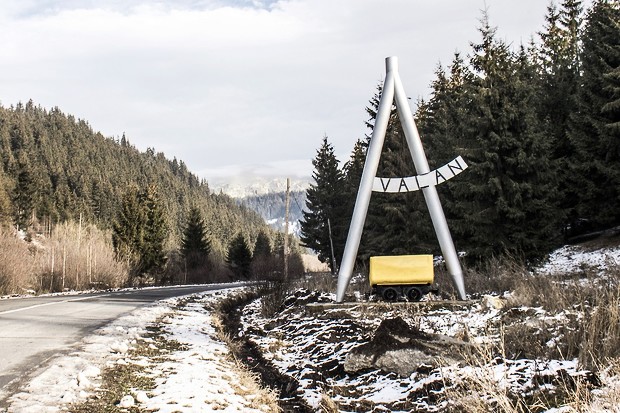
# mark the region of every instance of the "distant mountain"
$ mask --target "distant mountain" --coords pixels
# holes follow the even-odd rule
[[[285,227],[286,205],[286,192],[274,192],[261,195],[254,195],[236,199],[237,203],[246,207],[258,213],[272,227],[283,232]],[[305,190],[290,191],[289,214],[289,232],[298,236],[300,228],[299,221],[303,216],[302,212],[305,207],[306,198],[306,194]]]
[[[241,177],[229,178],[210,179],[209,186],[213,192],[227,195],[235,199],[236,203],[256,212],[273,228],[284,232],[285,224],[286,178],[254,177],[250,179]],[[305,207],[306,199],[306,190],[310,184],[310,178],[306,179],[292,179],[290,185],[289,224],[289,232],[299,237],[300,226],[299,222],[303,217],[302,212]]]
[[[247,178],[237,177],[231,178],[215,178],[209,179],[209,186],[214,193],[223,193],[234,198],[243,198],[278,193],[284,194],[286,190],[286,178],[252,177],[250,182]],[[290,190],[298,192],[305,192],[309,185],[311,179],[292,179]]]

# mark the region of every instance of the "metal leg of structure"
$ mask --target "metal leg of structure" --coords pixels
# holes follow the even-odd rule
[[[462,300],[466,299],[463,276],[462,270],[439,198],[436,186],[428,186],[422,190],[438,241],[449,272],[459,295]],[[403,128],[417,173],[419,175],[428,173],[430,170],[420,137],[400,78],[396,71],[394,75],[395,98],[401,124]]]
[[[396,58],[386,58],[386,76],[374,126],[357,195],[354,209],[338,276],[337,295],[336,301],[342,303],[352,275],[371,196],[373,181],[377,171],[394,98],[394,78],[392,70]]]

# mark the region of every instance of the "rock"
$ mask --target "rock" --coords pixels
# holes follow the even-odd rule
[[[344,368],[346,372],[352,373],[360,371],[367,369],[372,368],[374,363],[375,355],[370,352],[366,353],[364,350],[364,346],[360,346],[353,349],[346,355],[344,364]]]
[[[428,354],[421,350],[413,348],[404,348],[406,349],[393,350],[387,351],[381,355],[374,361],[374,365],[381,370],[395,373],[402,377],[408,376],[417,371],[420,366],[425,365],[436,365],[436,356]]]
[[[118,341],[120,342],[115,342],[110,345],[110,350],[111,348],[112,352],[122,354],[126,353],[129,349],[129,347],[125,341]]]
[[[135,394],[135,400],[139,403],[147,403],[149,400],[149,398],[145,391],[137,391]]]
[[[117,406],[121,408],[127,408],[131,407],[135,405],[135,401],[132,395],[126,395],[120,400]]]
[[[393,372],[401,376],[408,376],[419,369],[437,366],[437,359],[441,358],[445,360],[454,358],[448,353],[455,347],[465,343],[457,340],[422,332],[410,326],[400,317],[384,320],[377,329],[371,341],[353,349],[347,354],[344,364],[344,370],[350,373],[371,369],[380,369],[386,372]]]

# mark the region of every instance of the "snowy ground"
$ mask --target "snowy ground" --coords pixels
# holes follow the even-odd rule
[[[576,360],[521,358],[492,355],[482,363],[474,364],[447,358],[437,365],[424,366],[406,377],[374,369],[351,374],[344,371],[343,362],[350,350],[368,341],[383,319],[400,316],[420,331],[473,342],[500,340],[504,329],[517,322],[550,335],[547,345],[553,346],[561,325],[575,315],[569,311],[550,314],[539,308],[521,308],[508,312],[502,310],[502,298],[492,297],[471,304],[448,307],[435,306],[421,312],[407,307],[377,305],[375,310],[362,307],[308,311],[305,304],[309,302],[333,302],[333,296],[300,290],[284,310],[271,319],[260,316],[260,299],[246,307],[243,314],[244,334],[256,342],[276,368],[298,382],[308,404],[317,410],[332,402],[341,411],[407,412],[416,411],[442,411],[448,407],[450,391],[460,398],[459,386],[465,386],[479,398],[490,397],[482,391],[488,381],[508,392],[528,397],[542,390],[554,395],[564,383],[587,383],[589,373],[580,368]],[[252,379],[230,356],[229,350],[216,334],[212,314],[213,304],[236,291],[212,292],[166,300],[124,316],[85,339],[76,351],[52,360],[42,373],[9,399],[10,406],[5,412],[28,412],[89,411],[84,402],[97,399],[105,372],[135,365],[137,373],[150,381],[148,388],[129,388],[114,401],[119,411],[200,412],[206,411],[255,412],[274,410],[272,398],[257,389]],[[619,262],[620,249],[607,249],[587,253],[568,247],[552,255],[553,260],[540,271],[551,273],[556,268],[581,270],[585,265],[603,269],[606,264]],[[620,387],[619,366],[598,372],[600,383],[592,392],[594,403],[591,411],[620,412],[618,395]],[[577,408],[560,404],[538,410],[554,413],[574,412]],[[153,337],[154,328],[160,337]]]
[[[399,316],[411,321],[411,316],[396,308],[386,311],[386,306],[378,305],[376,309],[365,307],[353,308],[345,311],[341,309],[325,310],[318,318],[315,314],[297,311],[295,302],[275,319],[264,320],[260,316],[260,300],[245,309],[246,333],[263,348],[267,357],[281,370],[296,378],[300,384],[310,405],[318,410],[325,397],[332,399],[343,412],[360,410],[381,412],[442,411],[447,408],[447,402],[442,396],[447,382],[458,384],[465,377],[481,377],[487,374],[485,365],[473,367],[456,361],[440,366],[424,366],[411,374],[403,377],[376,369],[356,374],[345,373],[341,367],[349,351],[367,341],[383,319]],[[483,302],[468,306],[430,309],[424,316],[417,314],[413,317],[420,331],[451,337],[462,337],[465,333],[474,340],[484,340],[489,338],[489,334],[500,334],[496,328],[500,321],[500,310]],[[562,374],[566,373],[572,377],[577,377],[586,373],[579,371],[576,360],[551,360],[543,362],[530,359],[515,360],[504,359],[493,361],[492,376],[513,392],[525,394],[536,388],[534,381],[538,378],[546,378],[550,386]],[[326,301],[330,297],[318,296],[310,292],[300,293],[298,299],[302,301]]]
[[[132,408],[145,411],[174,412],[199,412],[215,410],[229,412],[262,412],[270,410],[269,400],[257,399],[258,391],[230,358],[227,346],[218,339],[212,322],[210,306],[235,290],[227,292],[209,292],[198,295],[165,300],[155,305],[141,309],[121,318],[86,338],[78,350],[68,355],[51,360],[47,369],[18,393],[10,398],[8,412],[48,412],[71,411],[73,406],[82,403],[95,394],[101,384],[101,373],[106,369],[113,369],[130,364],[141,367],[143,374],[154,380],[155,389],[131,389],[117,401],[118,408]],[[149,327],[162,326],[166,341],[179,343],[173,351],[157,348],[158,342],[149,337]],[[140,346],[164,355],[154,362],[154,357],[146,357],[131,351]]]
[[[591,250],[584,250],[582,247],[567,245],[553,252],[550,256],[548,261],[538,272],[552,274],[560,271],[567,272],[577,272],[592,268],[596,269],[599,273],[603,273],[610,267],[620,265],[620,248],[616,247]]]
[[[541,399],[537,410],[551,413],[580,411],[578,389],[590,389],[593,402],[589,411],[620,412],[620,379],[617,367],[611,366],[594,374],[581,368],[576,359],[563,359],[559,343],[571,322],[581,317],[579,312],[572,308],[552,313],[540,308],[518,308],[504,309],[505,297],[489,296],[466,305],[416,307],[408,306],[365,305],[332,308],[328,305],[321,311],[308,311],[306,304],[314,303],[333,303],[335,296],[300,290],[289,300],[285,309],[272,318],[262,318],[260,299],[245,308],[243,319],[246,335],[261,347],[266,357],[281,371],[296,379],[304,393],[305,400],[316,409],[323,407],[328,399],[343,412],[367,411],[380,412],[444,411],[452,406],[450,399],[464,397],[471,392],[474,398],[492,400],[498,410],[506,411],[501,405],[517,398],[524,400]],[[372,334],[384,319],[400,317],[420,332],[473,343],[494,345],[514,353],[523,352],[523,357],[512,357],[506,354],[474,354],[470,360],[450,354],[432,365],[424,365],[412,373],[404,376],[376,368],[354,373],[344,371],[343,364],[351,350],[372,340]],[[542,274],[577,273],[593,269],[600,275],[606,275],[607,268],[620,265],[620,248],[608,248],[586,251],[577,247],[564,247],[553,254],[548,263],[537,271]],[[532,357],[534,349],[520,349],[513,343],[520,331],[536,337],[531,342],[541,341],[555,357]]]

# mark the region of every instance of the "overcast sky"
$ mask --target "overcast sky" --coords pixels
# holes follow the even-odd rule
[[[384,76],[386,56],[398,56],[402,82],[413,103],[419,97],[426,97],[438,63],[449,64],[455,51],[470,54],[470,42],[481,40],[477,31],[482,10],[487,7],[491,24],[498,27],[498,36],[515,46],[526,43],[542,29],[549,0],[181,0],[171,1],[121,0],[0,0],[0,103],[5,107],[30,100],[46,108],[57,106],[64,112],[88,121],[93,129],[108,137],[125,135],[141,151],[148,147],[185,161],[191,171],[208,180],[233,175],[309,176],[312,171],[311,160],[326,133],[343,163],[348,158],[355,141],[367,132],[365,107]]]

